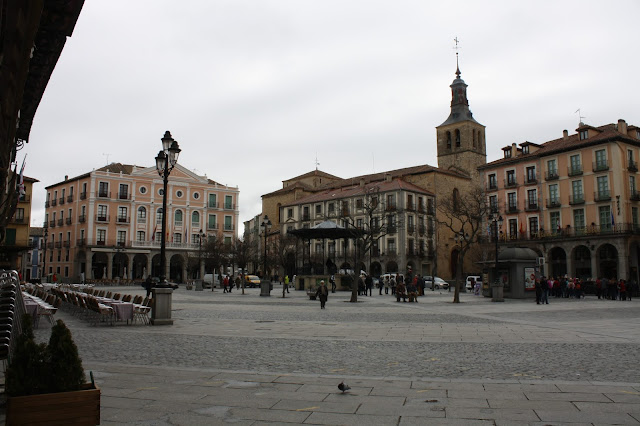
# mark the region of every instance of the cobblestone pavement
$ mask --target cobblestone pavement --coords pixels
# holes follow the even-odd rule
[[[453,292],[430,292],[417,303],[398,303],[390,296],[360,297],[358,303],[350,304],[346,293],[330,294],[326,310],[319,310],[319,302],[309,300],[304,292],[293,291],[283,299],[277,285],[270,297],[259,297],[259,289],[245,289],[247,294],[177,290],[173,298],[174,326],[114,325],[91,326],[63,311],[56,315],[69,324],[87,369],[94,369],[103,390],[103,424],[145,423],[136,415],[126,420],[113,411],[143,406],[146,413],[152,407],[164,414],[147,424],[211,424],[231,421],[326,424],[424,424],[427,416],[432,424],[552,424],[571,423],[594,424],[637,424],[640,414],[640,306],[638,301],[602,301],[590,296],[583,300],[551,299],[549,305],[537,305],[530,300],[509,300],[494,304],[489,299],[462,293],[460,304],[452,304]],[[334,389],[341,377],[366,386],[348,397],[348,405]],[[533,388],[554,396],[542,404],[533,402],[542,397],[525,392]],[[118,287],[120,293],[144,294],[142,288]],[[194,408],[180,398],[185,393],[199,401]],[[295,400],[317,398],[320,410],[308,409],[317,405]],[[435,400],[432,407],[411,410],[412,406]],[[36,331],[41,340],[48,338],[46,327]],[[215,387],[217,400],[207,399]],[[240,411],[237,398],[246,399]],[[392,409],[400,398],[402,409]],[[602,415],[612,410],[615,415]]]

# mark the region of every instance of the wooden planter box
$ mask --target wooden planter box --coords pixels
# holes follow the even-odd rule
[[[100,424],[100,388],[89,383],[84,385],[82,389],[77,391],[43,394],[15,397],[7,397],[6,416],[6,426],[19,425],[96,425]]]

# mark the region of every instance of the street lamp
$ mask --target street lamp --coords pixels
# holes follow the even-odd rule
[[[46,275],[46,257],[47,245],[48,233],[48,229],[45,228],[44,233],[44,246],[43,263],[43,267],[41,277],[42,280]],[[45,282],[46,282],[46,278],[45,278]]]
[[[498,248],[499,234],[499,230],[502,226],[503,222],[503,217],[496,212],[492,212],[492,217],[494,233],[495,243],[495,253],[494,274],[496,282],[498,281]]]
[[[155,158],[156,162],[156,167],[159,175],[163,180],[163,195],[162,218],[162,224],[160,270],[160,284],[166,283],[167,278],[165,274],[166,268],[166,240],[166,216],[167,196],[168,178],[170,174],[177,162],[180,151],[179,144],[171,136],[170,132],[166,131],[163,138],[161,139],[163,149],[159,151],[158,156]]]
[[[206,236],[206,235],[201,228],[199,234],[199,236],[198,241],[199,239],[199,278],[202,279],[203,277],[203,273],[204,266],[202,262],[202,240],[207,237]]]
[[[265,215],[263,220],[260,226],[261,226],[263,230],[264,240],[264,247],[263,270],[263,275],[266,275],[267,265],[267,234],[271,228],[272,224],[270,220],[267,215]]]

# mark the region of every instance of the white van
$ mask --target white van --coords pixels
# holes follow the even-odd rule
[[[217,281],[214,276],[214,274],[205,274],[203,278],[203,288],[212,288],[212,285],[215,289],[217,287],[216,285]]]
[[[474,278],[476,283],[480,283],[481,286],[482,284],[482,280],[481,276],[477,276],[469,275],[466,279],[466,289],[469,291],[473,290],[472,281]]]

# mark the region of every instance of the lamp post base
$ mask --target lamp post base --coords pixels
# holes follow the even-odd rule
[[[270,297],[270,290],[271,284],[268,280],[266,281],[262,280],[260,285],[261,291],[260,296],[269,297]]]
[[[151,317],[150,321],[152,325],[173,325],[173,321],[171,317],[172,303],[172,298],[173,288],[152,288],[153,301]]]

